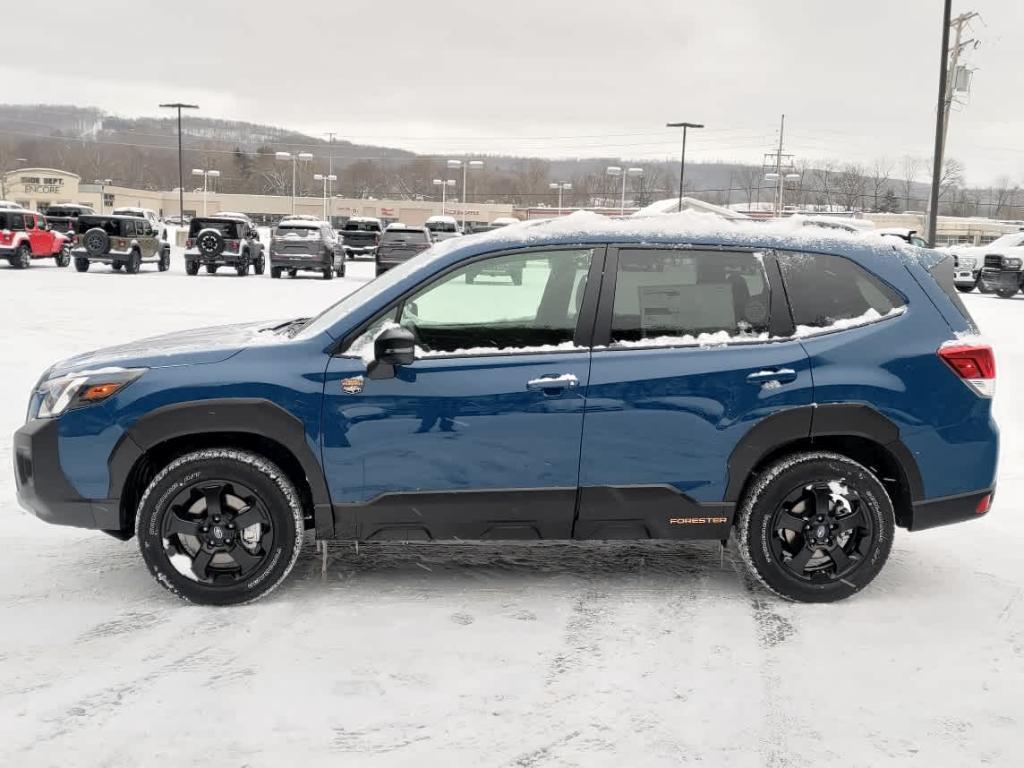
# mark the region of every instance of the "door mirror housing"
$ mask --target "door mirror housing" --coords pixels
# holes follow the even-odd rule
[[[415,338],[412,332],[403,327],[392,327],[383,331],[376,339],[374,343],[375,359],[378,363],[386,365],[408,365],[415,361]]]

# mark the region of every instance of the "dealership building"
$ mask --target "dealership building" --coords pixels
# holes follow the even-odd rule
[[[260,224],[268,224],[293,213],[322,217],[325,211],[336,225],[353,216],[368,216],[382,219],[386,223],[397,221],[412,225],[422,225],[429,216],[442,214],[442,205],[440,201],[366,199],[335,197],[296,197],[293,204],[291,196],[240,194],[204,192],[185,191],[184,198],[185,216],[212,215],[222,211],[243,212]],[[77,174],[50,168],[21,168],[3,174],[0,180],[0,198],[34,210],[42,210],[57,203],[77,203],[87,205],[99,212],[129,206],[153,209],[159,216],[173,216],[179,213],[179,194],[177,190],[167,191],[141,190],[112,184],[86,183]],[[456,202],[445,204],[443,212],[474,225],[487,225],[497,218],[515,215],[512,205],[477,203],[466,205]]]

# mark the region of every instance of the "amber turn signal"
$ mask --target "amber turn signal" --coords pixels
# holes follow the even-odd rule
[[[85,401],[96,401],[104,399],[115,393],[119,389],[127,382],[109,382],[90,386],[80,394],[79,399]]]

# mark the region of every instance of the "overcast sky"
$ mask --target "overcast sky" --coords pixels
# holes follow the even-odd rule
[[[930,156],[933,137],[942,0],[528,0],[457,2],[450,0],[204,0],[91,0],[87,5],[42,11],[30,4],[4,5],[4,25],[8,32],[1,64],[6,101],[89,104],[120,115],[156,114],[159,101],[197,102],[206,116],[261,122],[430,153],[507,152],[562,157],[619,155],[637,159],[676,157],[678,136],[664,128],[665,121],[686,120],[708,124],[688,146],[688,158],[758,163],[777,140],[779,115],[787,113],[787,149],[803,161],[833,156],[870,162],[877,157]],[[952,116],[948,153],[964,162],[970,182],[986,184],[1003,175],[1024,183],[1024,1],[1012,0],[956,0],[953,14],[973,9],[983,14],[971,31],[982,43],[967,59],[977,70],[969,103]]]

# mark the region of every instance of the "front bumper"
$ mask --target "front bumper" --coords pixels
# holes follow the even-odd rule
[[[1021,285],[1021,271],[1017,270],[1000,270],[993,268],[985,268],[981,270],[980,279],[980,284],[985,290],[994,291],[1001,289],[1019,289]]]
[[[912,532],[977,519],[984,516],[989,510],[995,494],[994,489],[917,502],[912,505],[912,516],[908,529]]]
[[[969,285],[973,286],[977,283],[979,276],[979,270],[973,269],[957,268],[954,272],[954,283],[957,285]]]
[[[55,419],[40,419],[29,422],[14,434],[14,464],[16,491],[19,503],[28,511],[48,523],[109,531],[120,531],[120,499],[88,499],[80,496],[68,481],[61,468],[58,446],[59,422]]]

